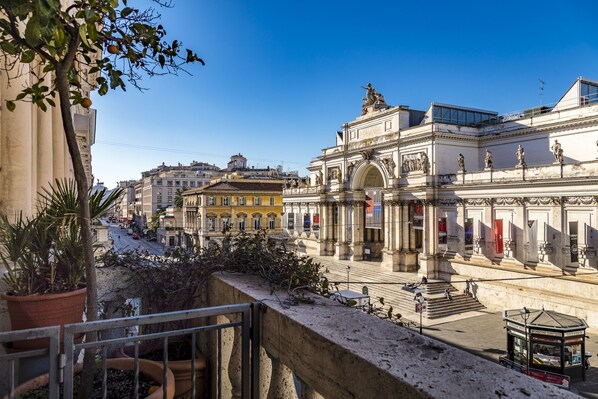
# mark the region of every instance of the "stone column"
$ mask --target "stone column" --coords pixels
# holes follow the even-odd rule
[[[347,219],[346,214],[347,210],[344,192],[339,196],[338,209],[338,223],[336,227],[337,229],[337,241],[335,244],[335,253],[334,258],[339,260],[346,259],[347,249],[347,238],[346,227]]]
[[[352,230],[353,238],[353,253],[351,260],[357,261],[363,259],[363,248],[364,220],[364,201],[363,203],[365,197],[363,191],[359,192],[355,192],[353,200],[353,223],[354,225]]]
[[[278,359],[269,355],[271,362],[271,373],[270,384],[268,391],[267,399],[292,398],[296,398],[297,394],[295,388],[293,376],[291,370]]]
[[[300,381],[301,391],[301,399],[323,399],[325,398],[321,395],[310,386],[303,381]]]
[[[242,358],[242,346],[241,327],[234,327],[234,337],[227,371],[231,387],[231,398],[236,399],[240,399],[242,392],[242,372],[241,368]],[[231,316],[231,322],[236,321],[236,316]]]
[[[33,211],[33,191],[36,187],[32,183],[33,136],[32,138],[33,126],[32,104],[25,102],[18,101],[16,108],[13,112],[6,110],[5,100],[14,100],[23,88],[30,85],[29,64],[21,64],[17,70],[7,71],[3,69],[0,73],[0,95],[2,111],[2,116],[0,124],[0,167],[2,207],[9,217],[13,217],[18,212],[22,210],[25,216],[31,215]]]

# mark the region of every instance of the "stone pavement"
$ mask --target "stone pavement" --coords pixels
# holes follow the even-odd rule
[[[500,310],[475,311],[433,320],[423,319],[423,334],[433,337],[450,345],[457,347],[494,362],[498,362],[499,356],[506,354],[506,332]],[[314,256],[314,260],[321,263],[328,271],[325,275],[331,281],[341,282],[338,289],[347,289],[347,266],[349,266],[349,288],[354,291],[361,292],[363,285],[367,286],[371,300],[373,303],[380,297],[384,297],[385,303],[393,306],[393,313],[399,312],[404,315],[403,319],[407,319],[416,322],[409,324],[410,328],[419,330],[419,320],[413,309],[414,303],[406,304],[399,293],[403,284],[420,280],[416,273],[392,272],[382,271],[376,262],[336,260],[331,257]],[[586,375],[586,381],[572,384],[571,391],[579,394],[584,397],[598,399],[598,329],[588,329],[585,334],[591,338],[586,338],[586,350],[592,353],[591,366]]]

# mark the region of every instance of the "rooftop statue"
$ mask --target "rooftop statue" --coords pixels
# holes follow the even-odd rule
[[[380,108],[388,108],[383,95],[375,90],[370,82],[365,87],[361,87],[366,90],[366,95],[361,99],[365,102],[362,106],[362,115],[366,115],[368,111],[368,107],[373,107],[377,109]]]

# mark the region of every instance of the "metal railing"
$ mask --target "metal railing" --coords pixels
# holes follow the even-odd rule
[[[240,327],[241,343],[241,394],[243,398],[257,398],[259,394],[259,310],[260,304],[256,302],[251,304],[239,304],[140,316],[64,325],[64,353],[60,354],[60,326],[7,332],[0,332],[0,343],[12,342],[25,339],[50,338],[49,347],[36,350],[0,355],[0,362],[8,360],[10,379],[8,390],[9,399],[14,397],[15,383],[15,361],[22,358],[44,355],[49,357],[49,399],[58,398],[59,387],[62,382],[63,398],[68,399],[73,398],[74,378],[77,361],[83,357],[78,354],[83,350],[96,352],[97,366],[102,372],[102,393],[105,398],[109,389],[107,385],[107,361],[110,351],[127,347],[133,349],[135,398],[139,396],[139,347],[142,343],[152,340],[161,340],[163,353],[162,386],[163,397],[167,398],[168,384],[168,342],[177,337],[190,337],[191,355],[191,397],[196,397],[196,371],[195,366],[197,339],[197,334],[204,332],[215,332],[217,336],[217,361],[216,384],[217,394],[212,396],[220,398],[222,394],[221,356],[222,344],[222,330],[232,328]],[[223,323],[207,324],[208,317],[227,316],[235,320]],[[115,337],[110,332],[122,332],[135,329],[144,332],[139,335]],[[77,342],[83,334],[97,333],[98,338],[97,342]],[[162,331],[150,326],[173,326],[182,322],[184,326]]]

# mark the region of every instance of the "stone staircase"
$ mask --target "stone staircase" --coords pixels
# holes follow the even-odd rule
[[[347,279],[346,266],[327,261],[326,266],[328,270],[326,277],[331,281],[344,281],[337,286],[339,290],[349,289],[358,292],[362,292],[363,286],[367,287],[370,297],[370,302],[377,307],[381,306],[379,298],[384,298],[385,307],[392,306],[394,314],[400,313],[404,320],[419,321],[419,314],[415,312],[415,291],[403,288],[410,284],[415,284],[421,282],[417,274],[409,273],[385,272],[381,271],[375,266],[369,267],[362,265],[358,268],[355,264],[351,267],[350,280],[354,282],[348,286],[344,283]],[[438,280],[429,280],[428,284],[418,286],[427,302],[427,310],[423,315],[424,319],[438,322],[443,318],[468,312],[481,310],[486,308],[471,296],[457,290],[449,283]],[[452,296],[452,300],[445,299],[444,290],[448,289]]]

